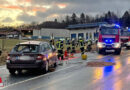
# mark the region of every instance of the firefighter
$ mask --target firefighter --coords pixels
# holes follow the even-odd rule
[[[63,53],[64,55],[63,50],[63,41],[59,39],[57,42],[56,46],[57,46],[58,53],[58,57],[59,61],[61,57],[61,61],[60,64],[63,64],[64,57]]]
[[[75,39],[73,37],[71,44],[72,48],[71,53],[75,53],[76,52],[75,49],[76,42],[75,44]]]
[[[91,51],[92,49],[92,40],[88,40],[87,45],[87,51]]]
[[[54,47],[54,38],[51,37],[50,42],[51,47],[53,45]]]
[[[81,36],[80,38],[79,36],[79,44],[81,52],[81,54],[84,54],[84,41]]]
[[[68,53],[70,53],[71,48],[70,45],[70,39],[68,37],[66,40],[67,52]]]

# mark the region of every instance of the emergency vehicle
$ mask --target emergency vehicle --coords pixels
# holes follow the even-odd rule
[[[121,37],[121,42],[123,46],[125,46],[128,50],[130,47],[130,29],[125,29],[127,30],[122,30],[121,32],[121,36],[120,39]]]
[[[99,35],[98,39],[97,48],[99,54],[103,54],[107,52],[108,51],[114,51],[115,54],[118,55],[121,53],[121,49],[120,34],[120,26],[115,24],[110,25],[106,24],[108,25],[101,25],[99,29]]]

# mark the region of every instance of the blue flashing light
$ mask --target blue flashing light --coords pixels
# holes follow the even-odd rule
[[[130,28],[127,30],[130,31]]]
[[[114,26],[119,27],[121,26],[117,24]]]
[[[108,42],[108,40],[105,41]]]
[[[108,39],[104,41],[106,42],[104,43],[112,43],[112,40]]]

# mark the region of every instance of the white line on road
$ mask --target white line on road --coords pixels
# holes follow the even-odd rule
[[[79,66],[79,65],[74,65],[66,68],[64,68],[51,73],[48,73],[43,75],[37,76],[37,77],[32,78],[16,83],[4,87],[2,89],[8,88],[8,87],[14,86],[14,85],[21,84],[21,83],[27,82],[27,81],[30,81],[35,79],[37,79],[57,72],[59,72],[76,66]],[[5,65],[1,67],[3,67],[3,69],[6,69]],[[107,56],[111,56],[111,55],[108,55],[104,57],[103,58],[107,57]],[[2,68],[0,68],[1,70]],[[102,58],[101,59],[102,59]],[[89,59],[88,59],[89,60]],[[4,67],[5,67],[5,68]],[[1,89],[1,88],[0,89]]]
[[[78,65],[75,65],[62,69],[55,71],[56,72],[49,73],[42,75],[29,79],[16,83],[3,87],[2,89],[4,89],[8,87],[12,86],[23,83],[29,81],[43,77],[51,74],[65,70],[76,66],[80,66]],[[1,88],[0,87],[0,89],[1,89]]]
[[[0,66],[0,69],[6,69],[6,66],[4,65],[2,66]]]
[[[34,90],[42,88],[46,86],[50,86],[58,82],[63,81],[69,78],[70,78],[76,74],[74,73],[73,73],[70,75],[69,76],[67,72],[67,74],[63,76],[66,76],[59,79],[57,79],[53,81],[50,83],[44,84],[43,86],[43,84],[37,87],[29,89],[30,90]],[[77,72],[76,71],[76,73],[77,73]]]
[[[4,66],[0,66],[0,68],[6,67],[6,65],[2,65]]]

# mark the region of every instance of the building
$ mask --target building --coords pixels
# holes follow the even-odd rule
[[[0,38],[19,38],[20,32],[14,29],[1,29],[0,32]]]
[[[18,28],[17,30],[20,32],[22,37],[26,37],[29,38],[33,36],[33,29],[31,28],[32,29],[24,28]]]
[[[69,30],[67,29],[51,29],[43,28],[40,30],[34,30],[33,33],[33,39],[41,38],[42,39],[51,39],[49,38],[54,37],[56,39],[68,37],[70,37],[69,32]]]
[[[64,38],[68,37],[72,39],[73,38],[78,39],[80,37],[84,38],[84,40],[89,40],[87,39],[95,40],[98,36],[97,31],[100,25],[104,24],[108,24],[105,22],[100,22],[96,23],[84,24],[80,24],[70,25],[65,29],[47,29],[43,28],[40,30],[34,30],[33,33],[33,39],[39,38],[46,39],[51,39],[49,38],[54,37],[55,39]]]

